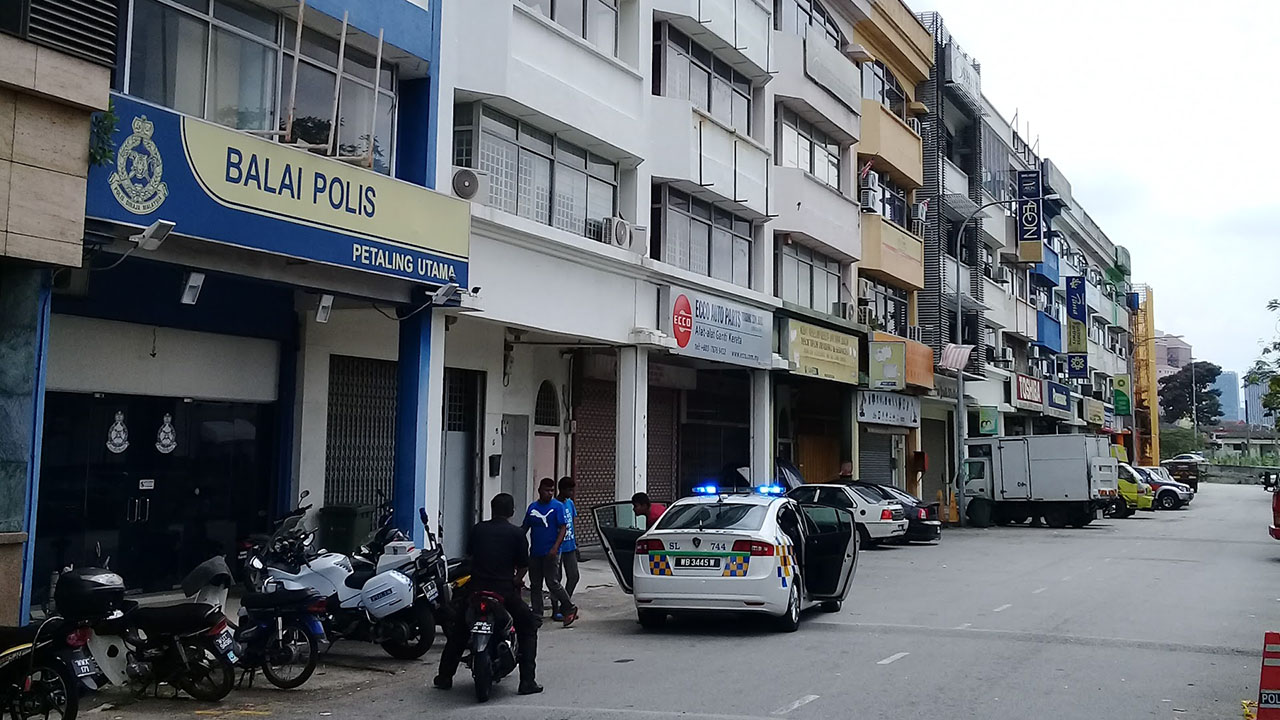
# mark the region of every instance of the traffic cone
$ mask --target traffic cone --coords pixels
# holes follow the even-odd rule
[[[1261,670],[1257,720],[1280,720],[1280,633],[1274,632],[1267,632],[1264,636],[1264,646]]]

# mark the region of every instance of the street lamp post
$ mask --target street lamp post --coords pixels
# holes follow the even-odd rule
[[[955,489],[960,526],[964,526],[966,522],[965,514],[967,505],[963,484],[965,475],[963,466],[965,455],[965,442],[967,435],[967,410],[964,399],[964,367],[957,368],[957,388],[955,434]],[[962,263],[961,258],[961,247],[966,227],[986,208],[1024,201],[1060,200],[1060,194],[1050,193],[1038,197],[1026,198],[1016,198],[989,202],[980,206],[968,215],[959,228],[955,258],[956,277],[955,298],[955,324],[957,345],[963,345],[963,336],[962,330],[963,318],[961,282]]]

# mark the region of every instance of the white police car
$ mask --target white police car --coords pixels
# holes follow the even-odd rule
[[[786,489],[778,485],[761,486],[749,493],[721,493],[713,486],[694,487],[695,495],[673,502],[652,529],[641,528],[644,518],[636,519],[629,502],[596,507],[594,513],[606,554],[621,587],[634,597],[640,623],[647,628],[660,628],[669,614],[687,612],[744,612],[777,616],[781,630],[795,631],[801,611],[818,603],[826,611],[837,612],[848,594],[856,568],[860,542],[853,516],[843,508],[802,504],[783,495]]]

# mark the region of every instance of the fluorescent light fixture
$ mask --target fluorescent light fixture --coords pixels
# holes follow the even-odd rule
[[[183,291],[181,297],[181,303],[187,305],[196,305],[206,275],[202,272],[190,271],[185,274]]]
[[[322,294],[319,301],[315,319],[317,323],[328,323],[332,309],[334,298],[333,294]]]
[[[456,296],[460,289],[458,283],[447,283],[431,294],[431,303],[434,305],[443,305]]]
[[[138,249],[149,251],[157,250],[175,227],[175,223],[165,220],[157,220],[138,234],[131,236],[130,240],[136,243]]]

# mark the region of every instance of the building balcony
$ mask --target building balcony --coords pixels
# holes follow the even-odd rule
[[[889,168],[896,180],[912,190],[923,186],[923,162],[921,137],[907,123],[890,112],[882,103],[864,98],[862,102],[861,136],[857,150],[859,155],[876,157],[882,161],[882,166]]]
[[[920,342],[881,331],[874,331],[871,339],[875,341],[895,341],[906,342],[906,356],[905,383],[911,387],[930,390],[934,388],[934,354],[932,348]]]
[[[1091,312],[1096,314],[1101,312],[1103,305],[1103,296],[1099,287],[1093,283],[1086,281],[1086,303]]]
[[[989,308],[978,296],[981,287],[981,283],[985,276],[968,266],[962,265],[960,275],[960,290],[963,309],[970,312],[977,311],[985,312]],[[943,306],[948,313],[954,314],[955,310],[956,280],[956,264],[954,258],[943,255],[942,259],[943,269]],[[978,282],[973,282],[976,274]]]
[[[859,67],[832,45],[819,41],[809,41],[790,32],[773,31],[773,41],[777,73],[769,86],[777,98],[785,101],[787,106],[843,144],[858,142],[861,107]]]
[[[700,0],[654,0],[654,20],[667,20],[691,38],[727,61],[740,72],[754,80],[761,80],[769,76],[770,35],[772,27],[770,10],[773,4],[767,6],[754,0],[717,0],[711,3]]]
[[[948,217],[957,222],[962,222],[978,211],[979,205],[970,198],[970,181],[968,175],[948,159],[943,158],[943,179],[942,210]]]
[[[824,253],[855,262],[861,257],[863,242],[860,232],[862,214],[857,202],[798,168],[774,167],[773,187],[774,217],[769,226],[776,232],[797,236]]]
[[[1038,319],[1038,313],[1033,305],[1019,298],[1014,298],[1012,302],[1012,322],[1005,327],[1005,332],[1032,343],[1036,342],[1039,336]]]
[[[879,214],[861,214],[861,262],[859,268],[859,273],[878,279],[896,287],[913,290],[924,289],[923,241]]]
[[[1057,287],[1061,281],[1058,253],[1046,243],[1044,247],[1043,261],[1035,264],[1031,273],[1031,282],[1044,286]]]
[[[1007,287],[984,276],[984,286],[983,301],[989,309],[984,316],[988,326],[1003,329],[1010,327],[1014,321],[1013,314],[1015,302]]]
[[[738,135],[729,128],[699,111],[687,100],[655,96],[650,99],[647,125],[652,153],[645,163],[656,180],[671,182],[674,186],[753,219],[762,220],[767,216],[767,194],[770,154],[767,148],[748,138]]]
[[[1034,343],[1055,353],[1063,353],[1062,326],[1058,319],[1054,316],[1042,311],[1037,311],[1037,337]]]

